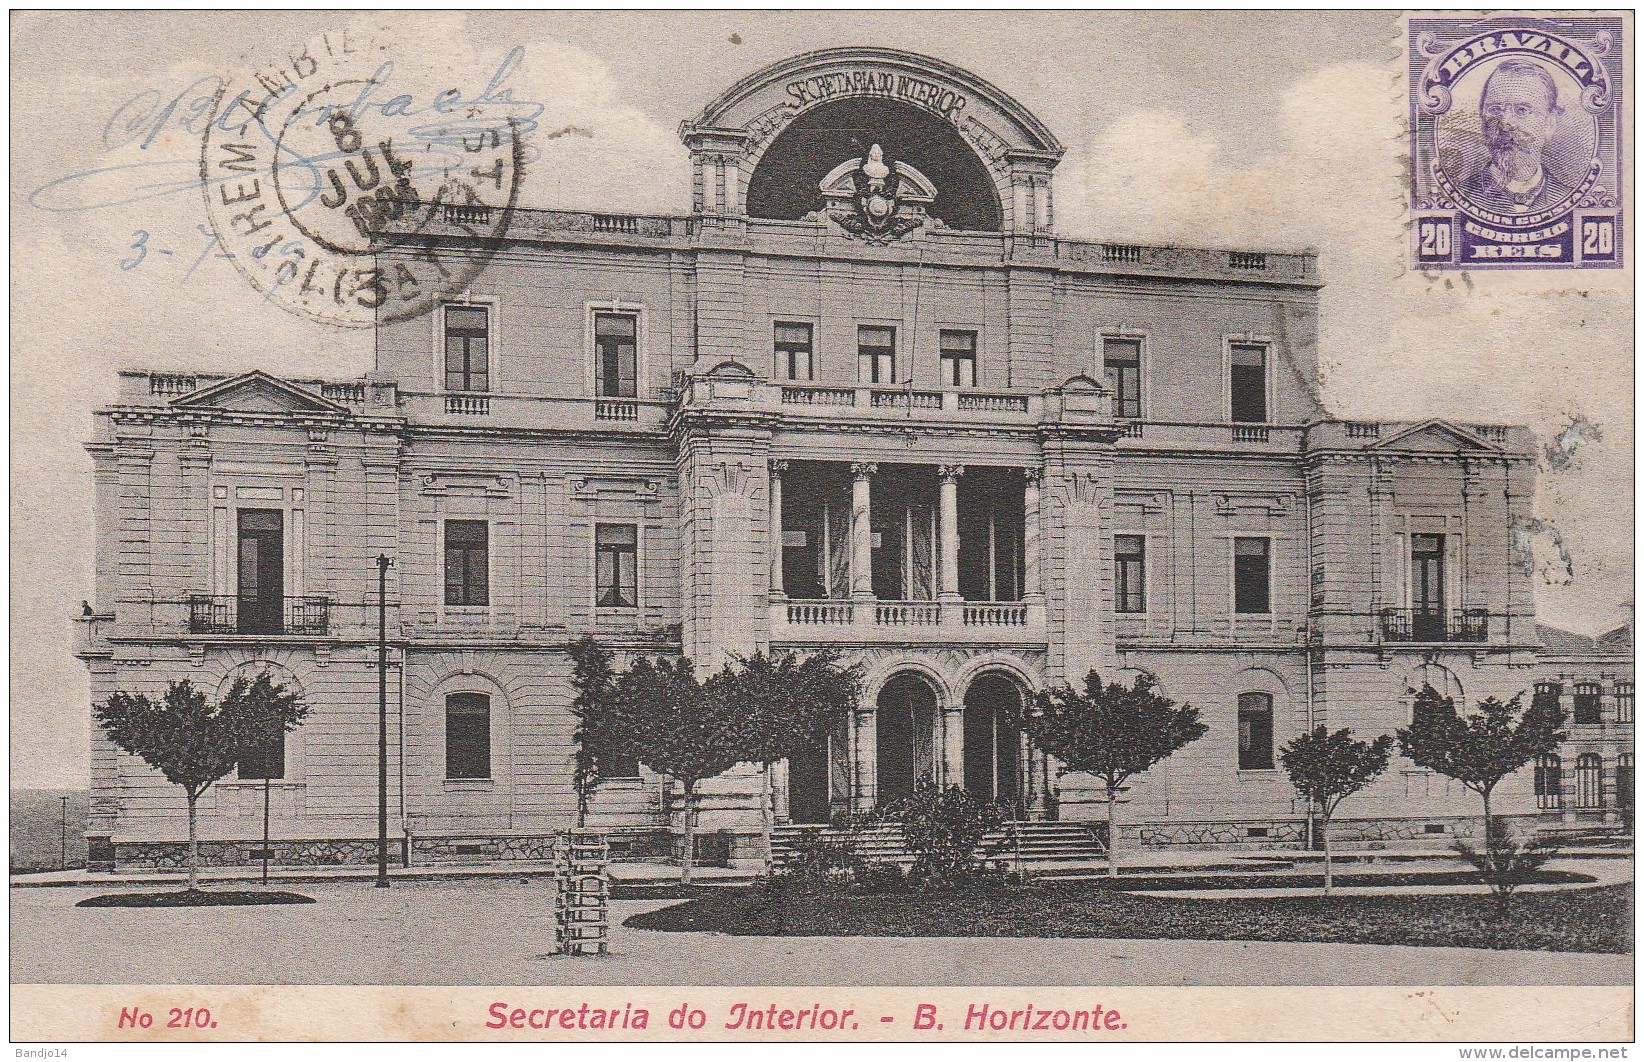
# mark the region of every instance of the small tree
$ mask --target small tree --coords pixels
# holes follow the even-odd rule
[[[855,669],[841,669],[833,652],[806,655],[754,653],[698,682],[690,660],[655,661],[642,659],[620,674],[614,673],[607,653],[588,637],[572,645],[576,697],[571,708],[580,720],[576,733],[579,816],[585,815],[589,790],[600,778],[601,764],[615,757],[636,759],[679,781],[686,789],[682,881],[689,883],[693,865],[698,783],[744,762],[768,765],[789,756],[831,732],[854,709],[859,692]],[[768,794],[761,814],[769,831]]]
[[[208,696],[185,679],[171,684],[158,702],[144,694],[113,693],[104,703],[94,705],[94,716],[116,747],[143,760],[184,791],[187,802],[189,847],[188,890],[198,888],[197,800],[206,789],[234,769],[242,757],[256,752],[282,733],[295,728],[310,713],[299,697],[264,673],[253,679],[235,678],[221,702],[213,704]]]
[[[1343,799],[1362,789],[1388,767],[1393,743],[1391,735],[1381,735],[1371,742],[1353,739],[1348,728],[1331,733],[1323,724],[1311,732],[1299,735],[1280,750],[1279,758],[1297,791],[1319,809],[1324,849],[1324,894],[1329,895],[1333,885],[1329,822]]]
[[[685,789],[681,882],[689,885],[694,862],[694,837],[700,781],[719,775],[747,759],[746,716],[735,707],[726,670],[700,683],[689,658],[657,661],[642,658],[616,677],[611,693],[611,724],[625,748],[649,766],[679,781]]]
[[[770,871],[773,818],[769,784],[770,766],[823,743],[854,712],[859,696],[858,668],[840,668],[837,651],[825,650],[801,657],[793,653],[768,654],[761,652],[739,660],[725,671],[725,695],[745,716],[741,733],[748,762],[758,762],[765,768],[761,804],[767,866]]]
[[[571,646],[570,652],[573,662],[573,686],[577,692],[570,709],[579,721],[574,736],[576,751],[574,778],[577,800],[577,822],[579,827],[585,825],[591,792],[600,779],[603,766],[612,759],[623,756],[628,737],[614,708],[613,695],[615,680],[610,655],[591,636],[584,636]]]
[[[1491,792],[1503,778],[1555,748],[1564,740],[1564,714],[1555,696],[1539,693],[1532,697],[1530,708],[1520,711],[1522,693],[1504,702],[1492,696],[1478,703],[1478,712],[1461,719],[1452,698],[1440,694],[1430,685],[1425,685],[1414,701],[1411,726],[1396,731],[1402,753],[1418,766],[1431,769],[1455,779],[1482,797],[1486,844],[1491,839]]]
[[[1040,692],[1036,698],[1037,712],[1025,721],[1025,728],[1036,745],[1059,760],[1058,776],[1075,772],[1091,774],[1104,782],[1107,806],[1109,876],[1117,876],[1116,802],[1131,777],[1146,770],[1204,734],[1208,728],[1198,720],[1198,710],[1158,694],[1156,678],[1149,674],[1140,675],[1129,689],[1117,682],[1104,684],[1094,669],[1086,676],[1083,693],[1065,685]]]
[[[959,786],[942,787],[932,781],[920,781],[911,795],[886,807],[884,814],[901,822],[905,846],[915,856],[909,877],[923,885],[937,885],[961,881],[973,875],[977,869],[976,850],[988,832],[999,827],[1005,820],[1004,811],[995,804],[979,800]]]
[[[1490,888],[1496,900],[1498,917],[1508,914],[1513,894],[1519,886],[1528,883],[1538,870],[1558,853],[1559,846],[1555,839],[1548,837],[1533,837],[1522,841],[1512,836],[1505,822],[1498,818],[1490,821],[1484,850],[1477,850],[1463,840],[1457,840],[1455,847],[1465,860],[1473,864]]]

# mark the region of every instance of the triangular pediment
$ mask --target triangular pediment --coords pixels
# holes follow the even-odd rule
[[[1411,427],[1377,443],[1372,449],[1396,451],[1429,452],[1461,452],[1494,450],[1498,448],[1464,429],[1443,420],[1434,419]]]
[[[258,370],[254,370],[180,397],[170,403],[173,407],[214,409],[234,412],[287,414],[294,413],[322,413],[347,414],[348,409],[303,388]]]

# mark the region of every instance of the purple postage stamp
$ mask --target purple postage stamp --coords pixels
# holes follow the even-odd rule
[[[1408,96],[1411,144],[1411,262],[1418,269],[1619,268],[1623,263],[1624,24],[1621,16],[1509,17],[1413,16],[1408,19]]]

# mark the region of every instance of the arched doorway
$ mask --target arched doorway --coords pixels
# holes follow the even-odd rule
[[[998,803],[1010,809],[1017,818],[1023,815],[1021,736],[1023,698],[1019,685],[1004,674],[992,672],[978,677],[967,690],[964,701],[964,788],[976,797]]]
[[[882,807],[911,794],[918,781],[930,779],[934,774],[933,736],[937,705],[936,692],[926,680],[912,673],[904,672],[893,676],[882,688],[878,696],[876,718],[876,801]]]
[[[843,720],[835,732],[789,758],[787,783],[790,821],[801,824],[828,824],[835,807],[847,804],[849,799],[849,723]]]

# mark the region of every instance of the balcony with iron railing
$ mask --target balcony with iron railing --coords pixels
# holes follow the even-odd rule
[[[191,595],[188,599],[188,628],[191,635],[315,636],[330,634],[332,600],[319,596],[288,596],[276,598],[243,597],[235,595]]]
[[[1397,608],[1384,608],[1378,614],[1381,638],[1384,643],[1483,643],[1489,640],[1490,618],[1487,608],[1467,608],[1459,610],[1432,610]]]
[[[774,598],[769,611],[773,641],[791,643],[878,642],[909,644],[1043,644],[1045,640],[1045,609],[1042,601],[903,601],[876,599],[825,599],[815,600]]]

